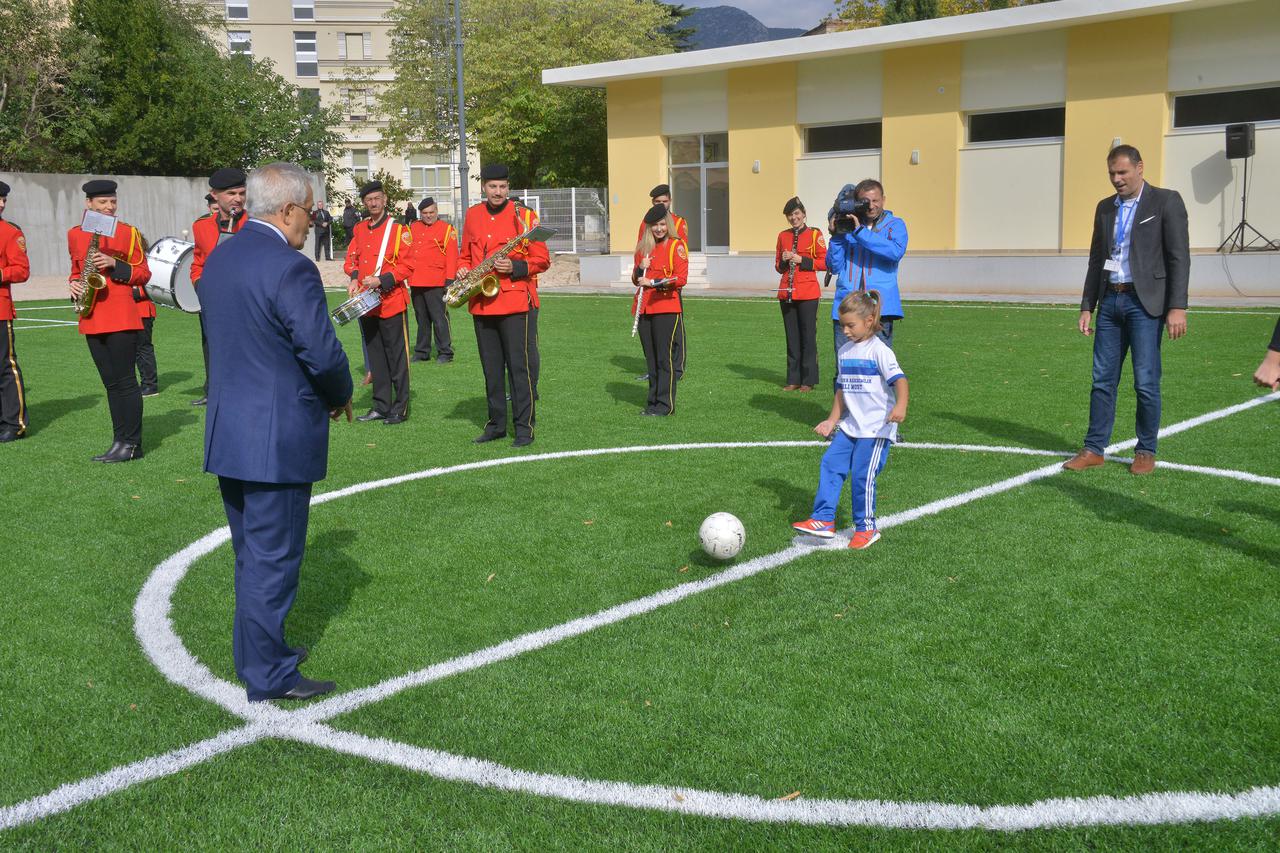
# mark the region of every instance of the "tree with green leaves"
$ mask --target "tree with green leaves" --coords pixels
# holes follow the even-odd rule
[[[846,27],[852,29],[959,15],[1054,1],[1052,0],[837,0],[837,21]]]
[[[543,69],[673,52],[679,20],[670,7],[653,0],[527,0],[516,6],[502,0],[464,0],[464,75],[469,143],[478,148],[482,160],[508,163],[513,186],[603,185],[607,180],[605,97],[601,89],[545,86],[540,82]],[[451,6],[441,0],[401,2],[387,15],[393,22],[391,60],[396,79],[379,92],[380,112],[389,125],[382,132],[381,150],[396,152],[419,150],[450,151],[457,146],[453,40]]]

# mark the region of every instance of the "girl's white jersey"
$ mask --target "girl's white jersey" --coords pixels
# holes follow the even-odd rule
[[[896,402],[896,394],[892,386],[897,379],[905,377],[892,350],[879,337],[873,336],[862,342],[849,341],[838,352],[838,387],[843,399],[845,413],[838,427],[850,438],[885,438],[895,442],[897,437],[897,424],[886,421]]]

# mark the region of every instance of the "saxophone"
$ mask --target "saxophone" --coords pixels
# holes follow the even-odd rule
[[[465,275],[455,280],[446,290],[444,300],[449,307],[457,307],[465,303],[472,297],[478,294],[491,298],[499,293],[499,278],[493,271],[496,261],[507,257],[525,240],[543,241],[548,237],[554,234],[555,230],[535,224],[511,239],[499,249],[487,257]]]
[[[107,280],[96,268],[92,261],[94,256],[98,254],[99,234],[93,232],[82,266],[80,282],[84,289],[82,295],[77,298],[73,297],[73,308],[80,317],[87,320],[92,314],[96,303],[101,293],[107,286]]]

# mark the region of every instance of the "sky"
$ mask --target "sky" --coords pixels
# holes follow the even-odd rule
[[[834,0],[789,0],[785,3],[780,3],[774,0],[705,0],[680,0],[681,4],[688,7],[699,8],[723,5],[735,6],[751,14],[767,26],[772,27],[812,28],[824,18],[833,13],[835,9]]]

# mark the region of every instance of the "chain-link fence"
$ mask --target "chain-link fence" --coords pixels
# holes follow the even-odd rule
[[[609,241],[607,208],[605,204],[605,190],[601,188],[559,188],[544,189],[512,190],[510,195],[538,213],[541,224],[556,229],[557,234],[546,242],[552,252],[570,252],[578,254],[603,254],[608,252]]]

